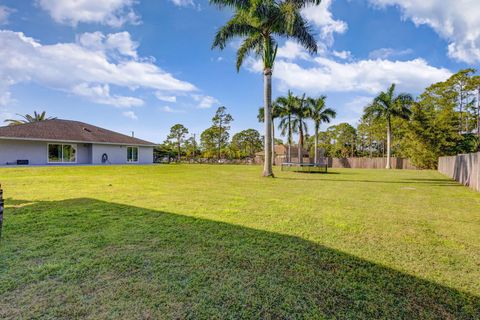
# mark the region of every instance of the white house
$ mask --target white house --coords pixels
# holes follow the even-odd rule
[[[31,165],[68,164],[141,164],[153,163],[153,153],[154,143],[125,135],[81,122],[58,119],[53,119],[37,122],[10,126],[0,127],[0,165],[8,165],[27,164]]]

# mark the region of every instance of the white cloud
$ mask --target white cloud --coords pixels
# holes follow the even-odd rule
[[[355,98],[344,105],[351,116],[352,114],[357,116],[357,119],[363,112],[364,108],[372,102],[374,98],[374,96],[356,96]]]
[[[0,25],[8,24],[8,19],[11,13],[13,13],[15,10],[5,6],[1,5],[0,6]]]
[[[324,41],[325,39],[330,46],[333,42],[333,34],[336,33],[342,34],[346,32],[348,28],[347,23],[343,21],[334,19],[330,10],[332,0],[323,0],[320,5],[316,6],[310,6],[302,10],[302,12],[306,19],[310,21],[315,25],[320,28],[320,35]]]
[[[143,100],[134,97],[114,95],[112,96],[110,93],[110,88],[108,84],[102,85],[96,85],[90,86],[86,83],[82,83],[72,88],[72,93],[86,98],[91,101],[102,104],[111,105],[119,107],[125,107],[140,106],[144,104]]]
[[[310,55],[306,52],[304,48],[296,42],[289,40],[287,40],[283,46],[279,47],[277,53],[277,57],[280,58],[291,59],[291,60],[299,58],[301,59],[305,59],[305,60],[310,58]]]
[[[23,33],[6,30],[0,30],[0,96],[8,92],[9,87],[18,83],[33,82],[49,88],[72,93],[95,102],[123,107],[141,105],[141,99],[110,94],[112,88],[126,88],[133,92],[138,88],[151,89],[157,92],[192,92],[197,90],[195,86],[190,83],[177,79],[157,66],[153,62],[137,59],[136,44],[131,41],[129,34],[125,32],[114,34],[104,35],[100,33],[91,33],[78,36],[76,43],[60,43],[49,45],[43,45],[32,38],[26,37]]]
[[[168,113],[185,113],[185,111],[184,110],[180,110],[174,109],[168,106],[165,106],[160,109],[160,110]]]
[[[374,59],[386,59],[392,57],[398,57],[408,55],[413,53],[413,49],[398,50],[391,48],[380,48],[369,53],[369,58]]]
[[[132,111],[126,111],[122,113],[123,115],[124,116],[133,120],[137,120],[138,118],[136,114]]]
[[[119,27],[126,23],[130,23],[135,24],[139,23],[139,16],[133,11],[132,7],[138,1],[134,0],[77,0],[73,1],[69,0],[36,0],[41,8],[49,12],[50,16],[57,22],[76,26],[79,22],[90,23],[98,23],[115,27]]]
[[[345,51],[346,50],[342,51],[333,51],[332,54],[336,57],[345,60],[351,59],[352,57],[352,55],[350,51]]]
[[[195,5],[193,1],[191,0],[170,0],[171,2],[177,6],[184,7],[190,6],[194,6]]]
[[[165,95],[160,92],[156,92],[155,95],[158,100],[162,101],[175,103],[177,101],[176,96]]]
[[[105,35],[99,31],[91,33],[84,33],[78,36],[77,37],[77,42],[84,47],[92,50],[99,51],[104,51],[131,57],[133,58],[137,58],[137,53],[138,43],[132,41],[130,34],[126,31],[112,34]]]
[[[197,108],[201,109],[205,109],[210,108],[214,105],[217,105],[221,103],[216,99],[214,97],[203,95],[198,95],[194,94],[196,95],[192,95],[192,97],[194,100],[194,101],[198,102]]]
[[[448,50],[449,56],[457,60],[472,63],[480,62],[480,21],[479,17],[480,9],[480,1],[474,0],[457,0],[453,1],[439,0],[370,0],[371,3],[377,6],[381,6],[394,5],[400,7],[403,12],[404,18],[410,19],[417,25],[425,24],[431,27],[442,37],[449,41]]]
[[[312,94],[318,94],[328,92],[358,92],[374,94],[386,89],[391,83],[396,83],[400,90],[415,93],[419,92],[432,83],[446,80],[451,74],[450,70],[443,68],[438,68],[431,66],[423,59],[416,59],[407,61],[373,60],[364,60],[341,63],[325,57],[318,57],[312,60],[313,65],[305,67],[294,62],[283,60],[278,60],[275,65],[273,75],[275,79],[279,81],[280,90],[297,89]],[[262,66],[258,60],[249,59],[246,66],[250,71],[261,72]]]

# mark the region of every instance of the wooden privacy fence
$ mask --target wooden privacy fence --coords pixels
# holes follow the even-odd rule
[[[462,154],[455,156],[450,156],[440,157],[438,163],[438,171],[443,174],[457,181],[462,184],[470,187],[475,190],[480,191],[480,153],[473,153],[469,154]]]
[[[387,159],[383,157],[370,158],[364,157],[353,157],[349,158],[327,158],[328,166],[332,168],[354,168],[377,169],[384,169],[386,166]],[[409,159],[392,157],[391,160],[391,167],[394,169],[409,169],[413,170],[418,169],[412,165]]]

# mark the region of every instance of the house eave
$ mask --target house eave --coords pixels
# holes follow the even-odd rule
[[[0,136],[0,140],[7,140],[28,141],[53,142],[65,142],[70,143],[91,144],[109,145],[126,146],[130,146],[151,147],[155,147],[158,145],[152,144],[128,143],[123,143],[103,142],[87,141],[55,139],[32,138],[16,137],[8,137]]]

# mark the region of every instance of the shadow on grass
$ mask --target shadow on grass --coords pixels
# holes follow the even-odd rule
[[[385,318],[389,319],[446,318],[474,319],[480,317],[480,298],[379,265],[339,251],[298,238],[224,223],[85,198],[54,202],[42,202],[19,208],[7,209],[3,239],[0,246],[0,318],[73,318],[78,317],[101,318],[271,318],[275,319],[296,318]]]

